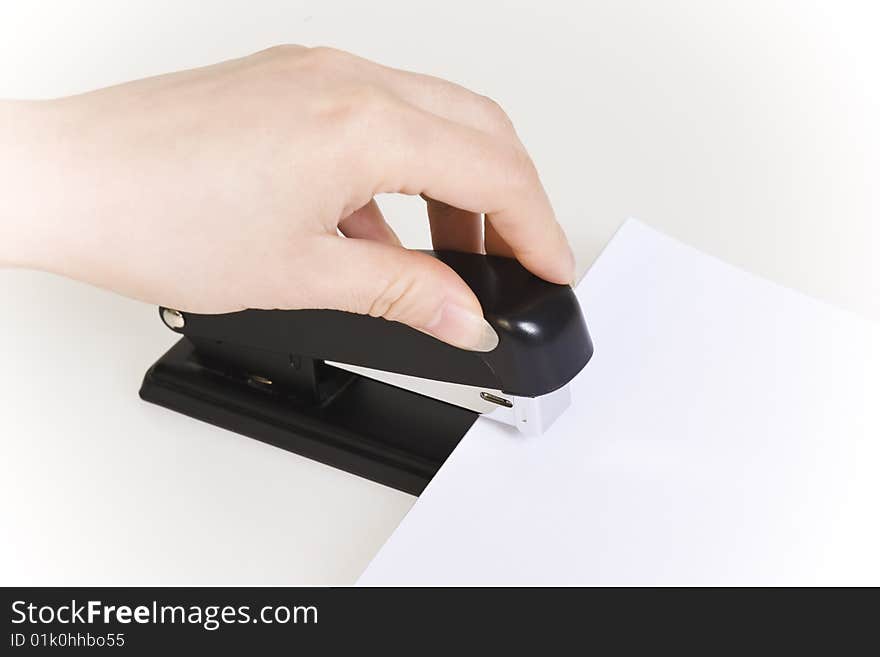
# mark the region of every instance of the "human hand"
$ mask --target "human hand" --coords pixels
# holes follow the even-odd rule
[[[13,264],[46,269],[155,304],[198,313],[228,312],[248,308],[331,308],[398,320],[464,349],[491,350],[498,338],[483,317],[475,295],[451,269],[434,259],[402,247],[373,199],[380,192],[419,194],[425,197],[434,247],[517,257],[533,273],[556,283],[570,283],[574,274],[573,256],[532,163],[504,112],[492,101],[444,80],[388,68],[332,49],[284,46],[213,66],[143,80],[54,101],[5,104],[4,111],[14,134],[0,136],[0,174],[12,190],[0,207],[0,238],[16,246],[0,256]]]

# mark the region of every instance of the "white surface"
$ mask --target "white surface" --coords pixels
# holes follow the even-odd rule
[[[0,584],[311,584],[353,582],[411,504],[412,497],[141,401],[136,395],[145,369],[174,342],[175,336],[162,326],[156,309],[57,278],[7,271],[0,278],[0,307],[4,308],[0,342],[0,404]]]
[[[369,585],[519,584],[538,585],[591,584],[665,585],[880,584],[880,404],[880,331],[865,321],[739,271],[632,221],[622,228],[577,290],[590,319],[596,355],[572,384],[573,406],[544,436],[526,439],[495,423],[477,421],[359,581]]]
[[[689,2],[567,2],[382,2],[226,0],[209,4],[193,0],[53,1],[4,0],[0,5],[0,97],[52,97],[245,54],[281,42],[335,45],[393,65],[445,76],[495,98],[507,108],[536,161],[584,270],[626,216],[642,216],[663,230],[740,266],[867,315],[880,319],[878,237],[880,146],[880,83],[877,3],[696,0]],[[135,396],[144,369],[173,341],[150,308],[37,273],[0,272],[0,583],[352,582],[412,503],[411,498],[141,403]],[[383,208],[408,246],[426,247],[428,234],[419,200],[383,198]]]

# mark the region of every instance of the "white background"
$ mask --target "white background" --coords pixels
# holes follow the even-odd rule
[[[358,582],[387,585],[874,585],[880,582],[880,481],[876,475],[880,461],[880,327],[738,270],[632,220],[621,228],[576,290],[582,306],[592,309],[590,331],[597,347],[593,358],[571,383],[572,405],[539,439],[522,439],[495,421],[478,420]]]
[[[495,98],[507,109],[534,157],[584,271],[621,222],[630,215],[748,270],[875,319],[880,318],[880,187],[880,70],[880,9],[868,2],[385,2],[28,2],[8,0],[0,5],[0,97],[51,97],[241,55],[281,42],[334,45],[389,64],[447,77]],[[210,582],[345,583],[353,581],[408,508],[412,498],[137,401],[136,392],[142,373],[174,339],[160,326],[154,309],[46,275],[18,271],[0,273],[0,583],[171,583]],[[427,232],[418,200],[382,199],[383,207],[408,246],[427,246]]]

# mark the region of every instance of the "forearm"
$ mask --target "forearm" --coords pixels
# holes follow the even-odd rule
[[[0,101],[0,266],[28,267],[54,270],[55,260],[63,257],[58,242],[64,235],[66,193],[63,172],[63,142],[58,109],[54,101]]]

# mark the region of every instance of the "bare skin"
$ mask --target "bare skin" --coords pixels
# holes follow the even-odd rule
[[[379,193],[417,194],[425,198],[434,248],[509,255],[539,276],[559,284],[572,281],[575,261],[532,163],[505,113],[493,101],[444,80],[385,67],[332,49],[282,46],[218,65],[156,77],[53,101],[0,101],[0,265],[47,270],[151,303],[193,312],[216,313],[251,308],[331,308],[398,320],[464,349],[490,350],[498,341],[472,292],[452,270],[427,256],[403,248],[373,199]]]

